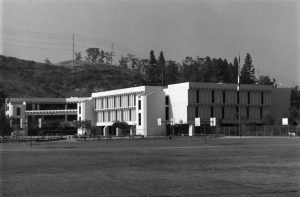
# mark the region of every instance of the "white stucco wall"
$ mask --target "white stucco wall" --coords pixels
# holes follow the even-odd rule
[[[179,84],[169,85],[167,89],[164,90],[167,96],[168,94],[169,98],[169,106],[170,106],[169,110],[170,116],[170,120],[172,117],[174,125],[175,124],[183,123],[187,123],[187,113],[188,99],[188,95],[189,83],[183,83]]]

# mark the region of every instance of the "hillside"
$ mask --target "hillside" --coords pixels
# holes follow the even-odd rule
[[[89,96],[92,92],[108,90],[143,85],[144,83],[143,77],[140,74],[130,70],[122,69],[118,67],[101,64],[88,64],[87,62],[77,63],[77,66],[65,66],[51,65],[30,61],[23,60],[11,57],[0,56],[0,87],[2,86],[6,94],[11,97],[52,97]]]

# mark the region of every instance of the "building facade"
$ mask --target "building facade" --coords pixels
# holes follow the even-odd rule
[[[286,88],[273,88],[272,86],[256,85],[247,85],[241,84],[238,92],[236,84],[224,84],[187,82],[185,83],[173,84],[166,87],[156,86],[143,86],[107,91],[94,93],[88,98],[12,98],[7,100],[7,107],[6,114],[10,117],[16,117],[20,122],[20,126],[26,125],[32,118],[37,117],[49,118],[52,116],[59,116],[64,120],[91,121],[92,125],[97,127],[100,132],[104,130],[110,130],[115,121],[127,122],[135,132],[136,135],[151,136],[167,135],[166,126],[174,124],[187,124],[191,126],[195,126],[195,118],[200,118],[201,124],[209,125],[211,117],[215,117],[218,125],[227,126],[233,126],[238,124],[253,125],[263,125],[272,119],[275,124],[280,125],[281,119],[288,116],[289,106],[290,89]],[[77,132],[83,135],[83,130]],[[110,131],[110,134],[114,135],[114,131]]]
[[[95,126],[103,128],[112,126],[114,122],[119,121],[126,122],[133,127],[137,135],[149,136],[150,135],[164,135],[165,131],[160,128],[157,123],[157,119],[164,116],[164,101],[165,95],[162,87],[156,86],[141,86],[137,87],[115,90],[95,93],[92,94],[92,98],[94,102],[94,110],[96,113],[96,117]]]
[[[188,82],[185,83],[169,85],[165,90],[167,96],[168,94],[170,101],[170,116],[173,120],[174,123],[181,123],[194,124],[195,118],[200,117],[202,123],[209,123],[210,117],[215,117],[218,123],[224,125],[233,125],[241,121],[248,124],[263,124],[265,119],[267,119],[271,114],[271,98],[272,86],[252,85],[245,85],[241,84],[238,92],[236,84],[225,84],[203,83],[198,83]]]
[[[67,122],[68,121],[72,121],[77,119],[78,107],[77,103],[81,102],[89,98],[81,98],[74,97],[70,98],[6,98],[6,110],[5,114],[10,118],[14,118],[15,123],[10,123],[18,127],[23,132],[22,135],[28,135],[28,127],[34,125],[38,124],[39,118],[43,121],[48,120],[59,120]]]

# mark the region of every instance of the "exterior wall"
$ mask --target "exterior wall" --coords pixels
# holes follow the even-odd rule
[[[158,91],[160,92],[154,92],[154,93],[147,96],[146,95],[145,101],[146,101],[144,106],[146,107],[145,111],[146,117],[145,116],[146,124],[146,128],[145,126],[146,132],[147,132],[145,136],[161,136],[166,135],[165,124],[165,99],[165,95],[163,91]],[[161,126],[158,126],[158,118],[161,118],[161,122],[162,122]]]
[[[168,85],[168,89],[164,89],[165,93],[169,96],[169,116],[171,120],[172,118],[173,123],[176,124],[187,123],[188,121],[188,98],[192,99],[194,97],[192,96],[189,97],[189,94],[193,94],[194,93],[189,93],[188,88],[189,90],[189,83],[182,83],[180,84]],[[193,110],[190,110],[191,115]],[[193,102],[193,100],[190,101]]]
[[[83,101],[77,104],[78,105],[77,110],[77,120],[79,121],[90,120],[92,125],[95,125],[95,117],[94,105],[93,100],[85,100],[87,101]]]
[[[216,117],[218,122],[221,120],[224,124],[237,124],[239,119],[238,116],[240,114],[242,123],[262,123],[266,117],[270,115],[271,111],[270,110],[271,86],[251,85],[241,85],[239,93],[239,102],[238,104],[237,88],[236,84],[225,84],[203,83],[198,83],[188,82],[190,83],[185,83],[170,85],[168,87],[165,91],[170,97],[172,112],[171,117],[175,118],[175,123],[180,123],[176,120],[180,119],[182,123],[194,124],[194,120],[198,111],[198,117],[200,117],[202,121],[209,122],[210,117]]]
[[[277,125],[281,125],[282,123],[282,118],[287,118],[289,114],[290,100],[291,89],[289,88],[273,88],[272,91],[271,98],[272,96],[271,105],[271,114],[272,118],[274,118],[276,126]]]
[[[28,135],[28,122],[28,116],[37,116],[42,117],[47,116],[60,115],[58,116],[65,115],[65,121],[67,121],[67,115],[77,115],[77,109],[68,109],[67,106],[69,104],[74,104],[87,99],[88,98],[81,98],[73,97],[71,98],[10,98],[6,99],[6,110],[5,114],[9,117],[17,118],[20,123],[20,127],[23,131],[23,135]],[[53,105],[54,107],[50,107],[50,109],[41,109],[41,105]],[[20,115],[17,114],[18,108],[20,109]],[[60,108],[55,108],[55,105],[60,105]]]
[[[136,134],[139,135],[149,136],[150,135],[160,135],[165,132],[165,129],[158,128],[157,123],[157,117],[165,118],[164,109],[164,93],[162,87],[157,86],[141,86],[139,87],[129,88],[109,91],[103,92],[93,93],[92,95],[94,102],[96,114],[96,119],[95,126],[112,126],[115,121],[124,121],[131,125],[136,126]],[[141,108],[140,110],[138,104],[140,99],[141,104]],[[141,120],[139,122],[139,115]]]

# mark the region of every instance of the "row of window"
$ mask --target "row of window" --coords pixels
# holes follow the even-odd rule
[[[127,109],[129,110],[122,110],[110,111],[106,111],[98,112],[98,122],[106,122],[123,121],[135,121],[136,119],[136,110],[132,109]]]
[[[243,114],[241,113],[241,109],[240,107],[236,107],[235,111],[236,117],[237,120],[239,118],[239,114]],[[263,119],[264,114],[263,113],[263,109],[261,106],[259,109],[259,118],[262,119]],[[210,108],[210,117],[214,117],[215,115],[214,109],[215,109],[212,105]],[[225,107],[222,107],[221,110],[221,117],[219,118],[224,119],[225,119]],[[250,111],[249,107],[246,107],[246,117],[244,118],[249,119],[250,119]],[[195,117],[199,117],[199,108],[197,105],[195,108]],[[229,110],[231,111],[228,111],[231,115],[232,111],[233,110]],[[166,113],[168,109],[166,107]],[[168,117],[167,114],[166,115],[166,117]],[[244,113],[244,110],[243,111]]]
[[[136,95],[134,94],[130,94],[132,95],[128,95],[114,96],[108,97],[96,98],[94,101],[94,105],[95,109],[104,109],[126,107],[131,107],[136,106]]]
[[[226,97],[226,91],[222,91],[222,101],[220,102],[224,103],[228,103],[230,102],[225,100],[227,99],[225,98],[230,98],[230,95],[227,96],[229,97]],[[210,94],[211,94],[210,96],[211,100],[211,103],[215,103],[215,90],[212,90]],[[200,103],[200,90],[197,90],[196,93],[196,103]],[[255,98],[250,96],[250,91],[248,91],[247,94],[247,99],[246,103],[250,104],[251,102],[251,98],[253,99]],[[260,104],[264,104],[264,92],[261,92],[260,95]],[[238,91],[236,95],[236,101],[238,105],[240,102],[240,92]],[[208,96],[209,96],[209,95],[205,95]],[[230,100],[232,100],[231,98]]]

